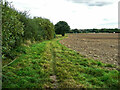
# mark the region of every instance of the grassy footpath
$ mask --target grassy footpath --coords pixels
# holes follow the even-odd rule
[[[33,44],[28,47],[24,47],[24,51],[25,53],[23,54],[12,63],[10,65],[3,68],[3,88],[117,88],[115,89],[119,88],[118,79],[119,71],[115,70],[107,70],[107,68],[105,67],[115,68],[115,66],[108,64],[101,63],[101,62],[85,58],[85,57],[70,49],[64,46],[59,43],[59,40],[63,39],[65,37],[60,38],[60,37],[53,40],[47,41],[40,43]]]

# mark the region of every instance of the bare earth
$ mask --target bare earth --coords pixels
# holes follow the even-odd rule
[[[69,48],[70,48],[77,51],[82,55],[86,56],[88,58],[92,58],[96,60],[96,59],[101,61],[105,63],[108,63],[118,65],[118,34],[116,33],[92,33],[84,34],[86,33],[81,33],[79,34],[69,34],[69,37],[65,39],[60,41],[60,43],[68,47]]]

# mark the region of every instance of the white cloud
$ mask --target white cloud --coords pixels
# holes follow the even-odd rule
[[[66,1],[71,1],[75,3],[84,3],[88,5],[89,6],[103,6],[111,4],[115,2],[117,0],[68,0]]]
[[[76,3],[70,2],[67,0],[23,0],[25,1],[19,0],[7,0],[9,1],[13,1],[13,5],[19,10],[23,10],[22,11],[26,10],[30,10],[31,17],[32,16],[39,16],[44,17],[50,19],[55,25],[58,21],[62,20],[67,22],[71,27],[72,28],[116,28],[118,27],[117,23],[118,19],[118,1],[110,0],[109,1],[112,2],[112,4],[102,6],[102,7],[95,6],[91,6],[81,3]],[[96,0],[91,0],[94,1]],[[105,1],[107,1],[108,3],[108,0]],[[80,0],[82,1],[84,0]],[[102,1],[104,0],[100,0]]]

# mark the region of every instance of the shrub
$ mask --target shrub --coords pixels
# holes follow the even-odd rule
[[[8,2],[3,3],[5,4],[2,3],[2,49],[3,55],[8,56],[12,57],[11,56],[11,50],[12,50],[21,44],[22,40],[22,36],[24,35],[24,31],[23,30],[24,26],[23,25],[19,20],[20,17],[19,17],[18,13],[16,13],[15,9],[10,6]]]
[[[5,59],[6,57],[14,59],[14,57],[16,57],[14,52],[11,52],[15,49],[20,46],[24,41],[25,44],[25,41],[30,40],[32,41],[30,42],[36,41],[40,41],[53,39],[55,36],[55,32],[53,23],[51,23],[49,19],[47,19],[39,17],[30,18],[27,12],[26,11],[24,12],[19,11],[15,10],[16,9],[12,7],[10,3],[6,2],[5,3],[1,3],[2,7],[2,34],[3,32],[2,39],[2,51],[3,57],[1,58]]]

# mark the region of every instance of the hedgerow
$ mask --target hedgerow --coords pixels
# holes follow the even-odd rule
[[[24,34],[24,27],[23,23],[19,21],[19,17],[20,18],[18,14],[18,12],[17,14],[14,8],[10,8],[10,6],[8,2],[5,2],[2,6],[2,51],[3,55],[7,56],[7,57],[11,56],[11,50],[12,50],[16,47],[20,45],[22,41],[22,37]]]
[[[2,3],[2,58],[5,59],[6,57],[11,58],[13,59],[15,56],[15,51],[13,54],[14,49],[18,47],[27,40],[31,40],[31,42],[36,41],[40,41],[49,40],[54,38],[55,32],[53,23],[51,23],[49,19],[38,17],[31,18],[26,11],[22,12],[15,9],[10,3],[5,1],[4,4],[2,1],[1,5]]]

